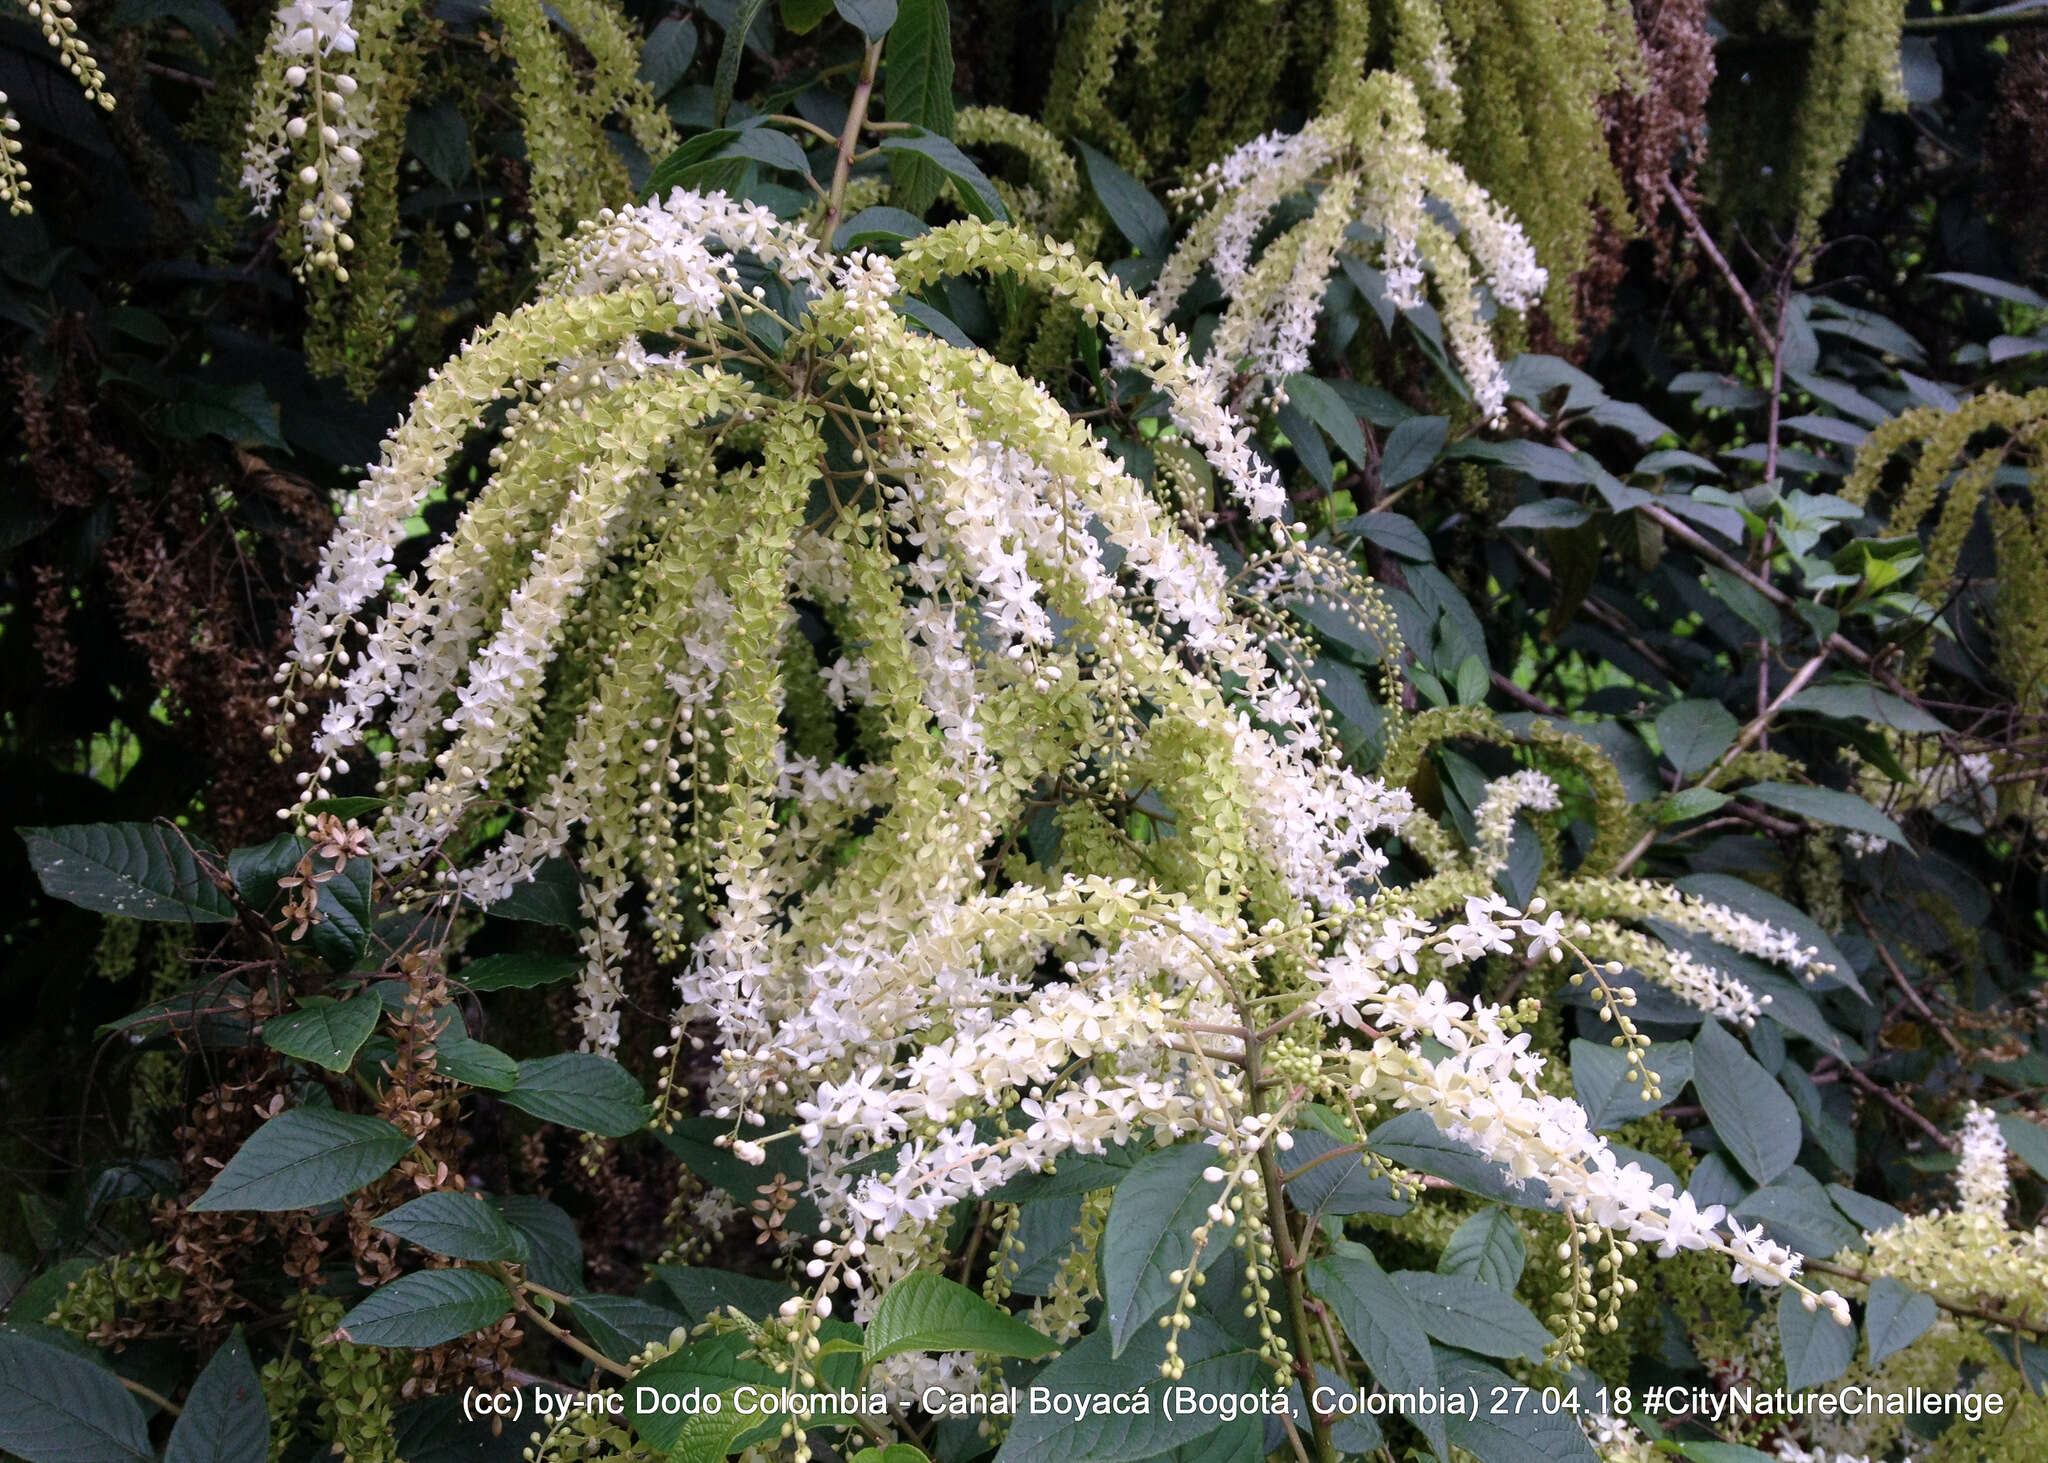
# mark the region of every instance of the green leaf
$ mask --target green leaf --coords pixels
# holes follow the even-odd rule
[[[1551,497],[1519,505],[1502,520],[1502,527],[1542,530],[1575,528],[1590,521],[1593,516],[1592,512],[1574,500]]]
[[[699,1324],[715,1313],[734,1307],[742,1314],[761,1321],[774,1315],[784,1300],[794,1293],[787,1284],[776,1280],[701,1267],[661,1265],[655,1267],[656,1278],[666,1287],[693,1324]]]
[[[1590,1125],[1597,1131],[1611,1130],[1632,1119],[1658,1110],[1666,1102],[1671,1101],[1692,1076],[1694,1054],[1688,1042],[1653,1043],[1644,1057],[1644,1065],[1659,1076],[1662,1096],[1654,1100],[1643,1099],[1640,1086],[1626,1081],[1627,1059],[1623,1052],[1607,1044],[1575,1039],[1570,1046],[1570,1060],[1576,1098],[1588,1114]]]
[[[771,1183],[779,1172],[800,1186],[808,1182],[809,1171],[801,1148],[786,1140],[768,1145],[764,1164],[746,1164],[732,1150],[717,1145],[717,1139],[731,1132],[733,1124],[706,1117],[677,1121],[670,1130],[657,1133],[658,1140],[680,1160],[686,1169],[734,1197],[743,1206],[756,1197],[760,1186]],[[823,1221],[810,1197],[800,1194],[787,1222],[792,1231],[817,1232]]]
[[[704,1337],[639,1371],[628,1390],[636,1431],[653,1448],[680,1458],[679,1447],[718,1445],[721,1429],[692,1430],[685,1412],[674,1403],[641,1407],[643,1400],[723,1397],[739,1386],[751,1386],[779,1393],[788,1381],[746,1355],[754,1343],[744,1332]],[[828,1319],[820,1337],[828,1346],[839,1340],[856,1343],[849,1349],[821,1355],[818,1370],[822,1391],[853,1386],[859,1379],[858,1330],[845,1323]],[[786,1414],[764,1409],[757,1403],[752,1410],[739,1410],[742,1427],[723,1444],[727,1449],[775,1435]],[[826,1405],[829,1399],[821,1397],[814,1402],[808,1423],[814,1427],[855,1425],[861,1420]],[[707,1405],[705,1412],[713,1416],[733,1413],[733,1406],[721,1406],[715,1414]]]
[[[1311,375],[1298,374],[1289,377],[1285,383],[1288,399],[1324,432],[1339,452],[1355,467],[1362,465],[1366,457],[1366,442],[1358,417],[1340,395],[1327,383]]]
[[[780,0],[779,11],[783,26],[794,34],[801,35],[808,34],[828,15],[834,13],[833,0]]]
[[[1331,1307],[1348,1339],[1380,1385],[1396,1397],[1427,1397],[1431,1405],[1406,1414],[1441,1456],[1447,1453],[1446,1429],[1436,1401],[1439,1380],[1426,1333],[1411,1301],[1383,1270],[1369,1248],[1342,1239],[1334,1243],[1330,1255],[1311,1261],[1307,1270],[1309,1290]]]
[[[1705,786],[1691,786],[1674,792],[1660,801],[1656,809],[1657,821],[1661,824],[1672,824],[1712,814],[1733,800],[1726,794]]]
[[[474,993],[508,989],[527,989],[554,984],[572,978],[584,968],[585,963],[580,957],[533,953],[512,953],[486,956],[467,965],[452,979]]]
[[[1909,701],[1864,682],[1842,682],[1807,686],[1785,703],[1788,709],[1804,711],[1840,720],[1871,721],[1913,734],[1938,734],[1948,730],[1943,722]]]
[[[1102,1154],[1064,1153],[1058,1157],[1053,1167],[1045,1172],[1020,1174],[989,1191],[988,1198],[1000,1203],[1024,1203],[1082,1195],[1117,1186],[1150,1150],[1136,1142],[1107,1147]]]
[[[1193,1264],[1205,1272],[1230,1247],[1231,1229],[1215,1224],[1197,1259],[1192,1231],[1210,1223],[1207,1211],[1222,1196],[1223,1186],[1204,1177],[1205,1170],[1217,1165],[1217,1150],[1197,1141],[1148,1153],[1118,1186],[1100,1245],[1105,1324],[1114,1355],[1121,1355],[1134,1335],[1175,1299],[1182,1287],[1167,1277]]]
[[[199,865],[187,840],[174,830],[149,823],[101,823],[18,829],[45,894],[97,912],[141,920],[222,923],[235,919],[234,906]],[[203,842],[191,841],[200,851],[213,852]]]
[[[170,1436],[163,1463],[266,1463],[269,1453],[270,1428],[265,1396],[240,1327],[223,1342],[193,1385]]]
[[[1660,746],[1681,777],[1692,778],[1706,771],[1733,745],[1740,728],[1734,716],[1718,701],[1690,698],[1668,706],[1656,716],[1654,725]]]
[[[1927,277],[1952,284],[1989,296],[2035,309],[2048,309],[2048,298],[2024,285],[1980,274],[1951,271],[1932,272]]]
[[[11,1327],[0,1328],[0,1449],[31,1463],[150,1463],[155,1455],[140,1406],[111,1371],[67,1348],[64,1334]]]
[[[896,24],[898,12],[897,0],[834,0],[834,8],[841,18],[858,28],[869,41],[880,40]]]
[[[1400,1271],[1390,1277],[1409,1301],[1423,1329],[1436,1340],[1482,1355],[1520,1358],[1540,1363],[1553,1337],[1532,1314],[1505,1292],[1471,1275]]]
[[[1171,228],[1165,209],[1139,181],[1100,151],[1077,138],[1076,144],[1094,194],[1121,234],[1143,257],[1164,260],[1171,247]]]
[[[534,1195],[512,1194],[488,1198],[524,1239],[528,1253],[525,1265],[529,1276],[558,1291],[573,1292],[583,1289],[583,1247],[573,1220],[562,1208]]]
[[[986,221],[1005,221],[1007,215],[992,185],[980,168],[949,139],[929,134],[888,133],[880,141],[881,150],[892,155],[909,154],[924,157],[935,163],[953,184],[961,205],[971,214]]]
[[[1460,1352],[1438,1348],[1437,1363],[1444,1395],[1478,1399],[1476,1410],[1446,1419],[1451,1444],[1485,1463],[1600,1463],[1572,1411],[1546,1404],[1540,1387],[1523,1387],[1499,1368]]]
[[[2016,1114],[2006,1114],[1998,1117],[1998,1126],[2009,1150],[2020,1159],[2040,1177],[2048,1179],[2048,1130]]]
[[[994,1463],[1127,1463],[1155,1459],[1216,1430],[1216,1418],[1192,1409],[1177,1411],[1166,1406],[1168,1388],[1187,1387],[1197,1396],[1240,1394],[1257,1390],[1271,1375],[1253,1352],[1242,1348],[1211,1321],[1197,1314],[1179,1335],[1179,1355],[1187,1370],[1177,1383],[1159,1376],[1166,1334],[1155,1326],[1146,1327],[1120,1355],[1113,1355],[1106,1330],[1098,1327],[1040,1372],[1031,1383],[1055,1399],[1043,1412],[1028,1410],[1016,1419]],[[1128,1398],[1129,1412],[1082,1406],[1082,1400],[1100,1397]]]
[[[406,147],[436,181],[451,189],[461,186],[471,172],[471,153],[468,127],[460,109],[451,99],[443,98],[429,105],[412,107],[406,119]]]
[[[1803,1254],[1832,1255],[1845,1249],[1862,1248],[1860,1231],[1836,1211],[1825,1190],[1802,1169],[1793,1168],[1779,1181],[1750,1193],[1732,1208],[1732,1215],[1746,1222],[1762,1221],[1771,1238]]]
[[[1412,562],[1427,563],[1434,561],[1434,549],[1427,536],[1413,520],[1399,513],[1375,511],[1350,519],[1342,525],[1343,531],[1361,536],[1394,555]]]
[[[228,871],[244,900],[270,920],[277,921],[290,893],[278,881],[295,876],[299,864],[310,857],[314,874],[330,875],[318,884],[316,908],[320,918],[306,937],[313,949],[334,969],[348,971],[367,952],[373,923],[372,897],[374,869],[369,858],[351,858],[337,870],[332,862],[313,853],[311,840],[287,833],[259,846],[234,849],[228,857]]]
[[[1753,1057],[1716,1021],[1705,1022],[1693,1044],[1694,1065],[1693,1084],[1708,1117],[1732,1157],[1760,1185],[1768,1184],[1796,1162],[1801,1142],[1801,1125],[1792,1101]]]
[[[1930,1296],[1912,1290],[1888,1275],[1871,1282],[1866,1305],[1865,1328],[1869,1365],[1874,1368],[1892,1355],[1906,1348],[1931,1328],[1939,1317],[1938,1305]]]
[[[321,996],[303,997],[297,1011],[264,1022],[263,1043],[288,1056],[338,1072],[347,1070],[382,1016],[382,1002],[373,991],[344,1000]]]
[[[531,880],[518,885],[506,896],[489,906],[487,912],[499,917],[572,929],[580,924],[580,881],[574,865],[567,859],[556,858],[543,861]]]
[[[478,1261],[524,1261],[528,1250],[517,1230],[494,1208],[478,1196],[439,1191],[421,1196],[379,1217],[371,1226],[394,1234],[433,1253],[454,1259]]]
[[[1346,1216],[1359,1213],[1406,1214],[1413,1205],[1398,1195],[1391,1181],[1375,1168],[1368,1168],[1362,1154],[1350,1153],[1316,1162],[1317,1158],[1351,1145],[1355,1140],[1340,1140],[1315,1130],[1297,1130],[1292,1134],[1293,1146],[1282,1161],[1288,1171],[1304,1171],[1286,1183],[1287,1198],[1299,1211],[1312,1216]]]
[[[726,27],[721,52],[715,69],[712,97],[712,121],[722,125],[730,108],[749,31],[765,6],[766,0],[736,0],[731,20]]]
[[[900,11],[886,29],[884,100],[889,121],[911,123],[938,137],[951,137],[954,125],[953,88],[954,65],[948,0],[901,0]],[[944,184],[944,172],[931,160],[909,156],[891,157],[894,201],[905,211],[918,215],[930,208]],[[891,11],[897,11],[897,0],[887,0]]]
[[[1446,1244],[1438,1264],[1439,1273],[1472,1279],[1512,1295],[1526,1264],[1526,1246],[1518,1226],[1510,1213],[1500,1206],[1488,1206],[1464,1221]]]
[[[437,1036],[434,1043],[437,1071],[453,1080],[500,1093],[507,1093],[517,1085],[521,1066],[499,1048],[470,1037],[457,1014]]]
[[[988,1355],[1034,1358],[1059,1349],[1055,1342],[976,1292],[929,1271],[917,1271],[899,1281],[883,1294],[866,1329],[866,1352],[871,1363],[905,1351],[937,1352],[970,1351]]]
[[[1839,1324],[1824,1306],[1809,1312],[1802,1303],[1801,1293],[1787,1286],[1778,1305],[1779,1336],[1785,1365],[1787,1390],[1797,1393],[1833,1382],[1845,1374],[1855,1355],[1856,1328]]]
[[[930,1463],[927,1455],[913,1445],[897,1443],[879,1448],[869,1447],[853,1455],[850,1463]]]
[[[646,1126],[647,1115],[643,1094],[636,1080],[618,1062],[590,1053],[565,1053],[519,1063],[516,1085],[501,1095],[504,1102],[543,1120],[612,1138],[628,1136]]]
[[[646,84],[657,101],[667,96],[680,82],[694,60],[699,38],[694,22],[668,17],[660,21],[650,33],[643,48],[638,70],[639,79]]]
[[[591,1342],[611,1360],[624,1363],[654,1342],[664,1342],[679,1327],[688,1325],[687,1319],[674,1310],[635,1297],[600,1294],[572,1296],[569,1307]]]
[[[1517,1207],[1547,1210],[1539,1180],[1518,1186],[1505,1166],[1487,1159],[1469,1146],[1445,1134],[1425,1111],[1402,1113],[1375,1128],[1366,1139],[1369,1149],[1404,1167],[1445,1179],[1467,1192]]]
[[[929,226],[921,219],[905,210],[884,205],[877,205],[863,209],[841,225],[833,242],[834,250],[843,251],[909,239],[929,231]]]
[[[1908,846],[1902,831],[1893,820],[1859,796],[1831,789],[1784,783],[1756,783],[1740,789],[1739,796],[1815,821],[1885,839],[1902,847]]]
[[[1396,426],[1389,434],[1382,449],[1380,471],[1382,487],[1390,489],[1401,486],[1419,476],[1433,465],[1443,450],[1448,436],[1448,422],[1444,417],[1422,416],[1407,419]]]
[[[336,1332],[356,1344],[419,1349],[438,1345],[494,1324],[513,1309],[513,1299],[501,1281],[480,1271],[456,1268],[421,1271],[406,1275],[376,1290],[341,1319]]]
[[[190,1206],[196,1212],[231,1211],[285,1211],[308,1208],[339,1200],[387,1172],[413,1145],[412,1139],[382,1119],[303,1106],[285,1111],[258,1128],[227,1163],[204,1194]]]

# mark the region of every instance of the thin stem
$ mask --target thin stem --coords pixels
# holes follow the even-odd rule
[[[1957,1140],[1943,1131],[1923,1114],[1856,1067],[1845,1063],[1842,1071],[1852,1082],[1921,1128],[1944,1150],[1954,1152],[1959,1146]]]
[[[525,1292],[528,1287],[551,1298],[554,1294],[536,1286],[529,1287],[522,1282],[506,1279],[518,1308],[542,1331],[588,1360],[596,1367],[624,1379],[630,1379],[634,1374],[631,1368],[619,1364],[547,1318],[531,1303]]]
[[[1664,183],[1664,194],[1683,220],[1690,234],[1733,292],[1758,340],[1767,352],[1774,352],[1776,338],[1766,326],[1754,301],[1676,183],[1668,177]]]
[[[840,222],[855,153],[861,130],[865,122],[882,53],[880,42],[870,42],[864,52],[860,74],[851,102],[845,127],[837,141],[837,155],[821,231],[828,248]]]
[[[119,1379],[124,1387],[135,1395],[167,1412],[174,1417],[183,1415],[181,1407],[142,1383],[123,1375]]]
[[[1954,1300],[1933,1292],[1927,1292],[1939,1307],[1950,1312],[2006,1327],[2016,1332],[2024,1330],[2038,1334],[2048,1333],[2048,1319],[2036,1319],[2031,1308],[2013,1313]],[[1808,1258],[1804,1267],[1807,1271],[1822,1273],[1867,1284],[1883,1276],[1859,1268]]]

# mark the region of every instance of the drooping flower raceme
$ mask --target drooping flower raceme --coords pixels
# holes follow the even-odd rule
[[[1234,381],[1240,401],[1305,369],[1329,278],[1345,253],[1379,261],[1390,302],[1404,310],[1423,305],[1428,274],[1453,352],[1471,385],[1482,417],[1497,422],[1505,410],[1507,384],[1477,295],[1482,284],[1501,308],[1524,311],[1541,298],[1547,277],[1514,219],[1452,161],[1425,142],[1425,120],[1410,83],[1394,73],[1376,72],[1346,90],[1337,108],[1296,134],[1270,134],[1254,140],[1211,167],[1176,197],[1203,210],[1162,271],[1150,298],[1169,315],[1206,266],[1228,301],[1204,363],[1220,382]],[[1284,200],[1304,194],[1313,199],[1307,218],[1288,226],[1253,258],[1255,243]],[[1457,229],[1444,223],[1431,205],[1447,209]]]
[[[303,244],[299,267],[329,270],[344,281],[348,275],[342,256],[355,248],[347,227],[353,214],[351,198],[361,177],[362,150],[373,133],[367,108],[349,106],[359,83],[344,67],[359,45],[355,0],[286,0],[273,19],[246,129],[241,185],[259,215],[268,214],[277,203],[289,173]],[[387,8],[391,0],[370,0]]]
[[[1071,1154],[1197,1136],[1216,1147],[1218,1235],[1258,1209],[1257,1165],[1313,1100],[1362,1130],[1383,1110],[1421,1111],[1573,1215],[1574,1234],[1721,1252],[1765,1284],[1795,1280],[1799,1259],[1621,1162],[1572,1101],[1545,1094],[1520,1013],[1468,1002],[1425,975],[1497,954],[1592,963],[1593,924],[1479,897],[1445,928],[1382,880],[1387,837],[1417,825],[1407,792],[1348,767],[1280,603],[1334,587],[1340,563],[1289,533],[1277,480],[1154,310],[1067,249],[975,222],[906,240],[898,257],[827,257],[813,236],[757,207],[681,191],[585,226],[533,304],[490,325],[428,383],[355,496],[295,617],[278,699],[280,737],[311,736],[310,803],[369,746],[387,799],[376,855],[400,891],[490,905],[555,857],[572,860],[582,887],[587,965],[578,994],[587,1047],[614,1050],[632,893],[677,982],[670,1066],[688,1042],[717,1048],[710,1107],[742,1158],[802,1149],[811,1197],[840,1240],[812,1263],[823,1315],[835,1286],[874,1287],[923,1262],[956,1201]],[[898,308],[911,292],[976,272],[1011,274],[1078,309],[1156,386],[1159,412],[1275,538],[1239,568],[1187,532],[1045,388],[980,352],[927,335]],[[402,583],[390,571],[398,543],[465,443],[491,430],[488,471],[451,535]],[[1488,798],[1481,879],[1518,811],[1556,806],[1556,787],[1531,775]],[[799,691],[858,725],[858,735],[800,730]],[[661,1076],[657,1113],[674,1119],[684,1094]],[[1672,923],[1726,921],[1674,898]]]

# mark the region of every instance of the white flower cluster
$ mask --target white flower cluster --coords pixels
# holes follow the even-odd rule
[[[2010,1180],[2007,1170],[2007,1147],[1993,1112],[1980,1104],[1972,1103],[1966,1114],[1960,1136],[1960,1162],[1956,1178],[1960,1208],[1965,1212],[1984,1215],[2002,1222],[2010,1196]]]
[[[1390,297],[1404,311],[1424,305],[1425,270],[1434,272],[1444,325],[1483,418],[1498,423],[1505,410],[1507,384],[1476,293],[1482,284],[1501,308],[1525,311],[1541,297],[1548,277],[1516,222],[1454,163],[1425,142],[1423,112],[1408,81],[1392,73],[1374,73],[1334,115],[1318,119],[1298,134],[1268,134],[1242,146],[1174,196],[1207,209],[1162,270],[1151,300],[1170,315],[1206,264],[1228,301],[1206,364],[1220,386],[1235,380],[1241,399],[1305,369],[1327,283],[1342,255],[1376,239]],[[1254,243],[1283,200],[1306,191],[1315,198],[1308,218],[1286,229],[1253,260]],[[1433,203],[1453,214],[1463,237],[1437,219]]]
[[[338,68],[337,58],[355,53],[359,37],[352,20],[353,0],[287,0],[274,17],[266,50],[267,65],[260,77],[247,126],[241,183],[258,215],[269,214],[282,192],[280,180],[295,156],[301,160],[295,174],[303,197],[297,215],[304,247],[299,267],[329,270],[341,281],[349,276],[342,257],[355,248],[348,227],[353,211],[351,199],[361,181],[362,151],[375,133],[367,108],[349,105],[358,88],[356,78]]]
[[[106,76],[79,32],[71,0],[19,0],[22,10],[37,23],[48,45],[57,51],[59,64],[76,79],[88,100],[112,111],[116,100],[106,89]],[[28,196],[33,189],[19,156],[23,146],[17,135],[21,124],[11,109],[6,92],[0,90],[0,201],[12,216],[34,212]]]
[[[915,329],[899,302],[948,274],[1003,269],[1078,305],[1154,381],[1185,432],[1250,503],[1270,492],[1235,418],[1202,390],[1180,339],[1098,267],[995,226],[959,223],[906,242],[895,262],[861,253],[828,264],[809,235],[745,204],[684,193],[598,220],[568,244],[540,300],[488,328],[427,384],[356,496],[300,606],[277,705],[284,737],[321,696],[308,801],[370,743],[389,805],[376,853],[398,889],[489,904],[558,855],[581,872],[587,970],[578,996],[587,1047],[616,1047],[628,892],[642,891],[657,951],[680,970],[669,1062],[690,1041],[717,1047],[709,1104],[744,1160],[801,1148],[812,1198],[842,1244],[815,1262],[819,1304],[917,1260],[960,1199],[1111,1144],[1198,1137],[1216,1147],[1219,1183],[1240,1187],[1304,1100],[1417,1109],[1577,1217],[1635,1241],[1725,1253],[1742,1279],[1792,1281],[1799,1259],[1619,1161],[1576,1104],[1542,1091],[1542,1063],[1512,1019],[1417,973],[1501,954],[1560,962],[1599,931],[1541,902],[1476,896],[1442,929],[1380,885],[1384,838],[1411,826],[1409,794],[1349,769],[1257,590],[1287,595],[1332,573],[1283,537],[1270,564],[1236,580],[1036,381]],[[509,397],[500,439],[457,527],[404,585],[386,583],[405,527],[494,404]],[[818,700],[859,708],[860,756],[842,766],[791,750],[789,687],[808,657]],[[1657,916],[1787,961],[1797,942],[1697,901],[1666,904],[1611,880],[1616,917]],[[1502,859],[1516,811],[1556,808],[1557,787],[1533,772],[1504,780],[1484,800],[1479,870]],[[1250,1079],[1253,1011],[1280,1015],[1301,1092],[1277,1101]],[[1026,859],[1015,839],[1042,809],[1059,843]]]

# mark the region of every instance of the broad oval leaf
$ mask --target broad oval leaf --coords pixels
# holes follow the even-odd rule
[[[263,1043],[284,1054],[335,1071],[345,1071],[353,1062],[356,1054],[375,1028],[384,1008],[376,993],[365,993],[346,1000],[318,996],[303,998],[297,1010],[264,1022]]]
[[[1833,789],[1786,783],[1755,783],[1738,790],[1740,796],[1812,821],[1843,828],[1891,842],[1901,847],[1907,846],[1904,834],[1895,821],[1859,796]]]
[[[341,1199],[387,1172],[413,1145],[413,1139],[382,1119],[319,1108],[294,1108],[272,1118],[250,1136],[191,1208],[196,1212],[248,1210],[277,1212],[313,1207]]]
[[[1437,1363],[1445,1394],[1479,1399],[1476,1410],[1460,1413],[1446,1420],[1452,1445],[1487,1463],[1599,1463],[1599,1458],[1572,1412],[1547,1403],[1539,1387],[1523,1387],[1500,1369],[1471,1356],[1448,1349],[1437,1349]]]
[[[34,1329],[0,1328],[0,1448],[31,1463],[149,1463],[155,1456],[141,1407],[113,1373],[65,1347],[54,1332],[47,1341]]]
[[[1869,1364],[1874,1368],[1924,1335],[1938,1320],[1938,1306],[1930,1296],[1910,1289],[1892,1277],[1882,1276],[1870,1284],[1865,1315],[1865,1330]]]
[[[186,840],[172,829],[149,823],[99,823],[19,829],[34,870],[46,894],[94,911],[142,920],[220,923],[235,919],[234,906],[200,866]]]
[[[1133,1334],[1159,1314],[1180,1293],[1181,1285],[1168,1277],[1192,1264],[1205,1271],[1230,1247],[1232,1231],[1224,1224],[1211,1225],[1207,1210],[1221,1198],[1223,1186],[1204,1177],[1204,1171],[1217,1164],[1217,1150],[1204,1143],[1190,1143],[1148,1153],[1118,1186],[1101,1241],[1104,1323],[1114,1355],[1121,1355]],[[1211,1227],[1198,1259],[1192,1233],[1204,1224]]]
[[[1417,1110],[1400,1114],[1375,1128],[1366,1138],[1368,1148],[1395,1163],[1418,1172],[1443,1178],[1469,1193],[1518,1207],[1547,1210],[1540,1179],[1518,1185],[1508,1169],[1440,1130],[1429,1114]]]
[[[834,0],[834,7],[840,17],[859,29],[869,41],[881,39],[896,22],[898,14],[898,0]]]
[[[519,1063],[516,1085],[499,1095],[504,1102],[543,1120],[608,1137],[624,1137],[642,1129],[648,1120],[642,1092],[634,1077],[615,1061],[589,1053],[565,1053]]]
[[[1381,483],[1384,488],[1398,487],[1416,478],[1432,466],[1444,449],[1448,434],[1448,421],[1443,417],[1423,416],[1404,420],[1390,432],[1382,449],[1380,468]]]
[[[1422,1328],[1435,1339],[1481,1355],[1521,1359],[1540,1363],[1553,1337],[1537,1318],[1509,1294],[1484,1281],[1470,1275],[1403,1271],[1389,1277],[1409,1301]]]
[[[1735,717],[1717,700],[1689,699],[1678,702],[1660,711],[1653,722],[1661,749],[1682,777],[1693,778],[1709,769],[1733,743],[1740,730]]]
[[[555,984],[573,977],[584,968],[585,962],[578,957],[537,953],[521,952],[486,956],[467,965],[452,979],[475,993],[507,989],[525,989]]]
[[[1093,192],[1116,227],[1137,251],[1148,258],[1164,259],[1171,245],[1171,231],[1167,213],[1157,199],[1138,181],[1106,155],[1084,142],[1076,141]]]
[[[1369,1248],[1346,1241],[1337,1241],[1329,1255],[1310,1262],[1307,1273],[1310,1290],[1333,1309],[1344,1332],[1378,1382],[1392,1395],[1434,1398],[1439,1382],[1427,1335],[1411,1301],[1379,1265]],[[1444,1420],[1433,1405],[1407,1414],[1442,1456],[1447,1450]]]
[[[898,1282],[883,1294],[866,1329],[866,1351],[871,1362],[906,1351],[940,1352],[969,1351],[991,1355],[1033,1358],[1058,1349],[1056,1343],[1007,1311],[960,1284],[927,1271],[917,1271]]]
[[[1833,1382],[1845,1374],[1854,1356],[1857,1340],[1855,1327],[1839,1324],[1824,1306],[1810,1312],[1803,1306],[1801,1293],[1787,1286],[1778,1305],[1779,1334],[1788,1390],[1798,1392]]]
[[[512,1310],[514,1301],[503,1283],[491,1276],[470,1269],[443,1269],[414,1272],[382,1286],[341,1318],[336,1333],[357,1344],[418,1349],[434,1346],[492,1325]]]
[[[1439,1261],[1439,1273],[1473,1279],[1512,1295],[1526,1265],[1526,1245],[1517,1223],[1505,1208],[1491,1205],[1463,1222],[1446,1244]]]
[[[1716,1021],[1707,1021],[1694,1041],[1694,1086],[1710,1122],[1736,1162],[1760,1185],[1767,1185],[1791,1167],[1798,1157],[1802,1128],[1794,1104],[1757,1061]]]
[[[264,1463],[269,1454],[270,1429],[265,1394],[239,1327],[221,1345],[194,1383],[170,1436],[163,1463]]]
[[[394,1234],[433,1253],[454,1259],[481,1261],[523,1261],[527,1251],[518,1231],[497,1210],[478,1196],[448,1192],[425,1194],[377,1218],[371,1226]]]

